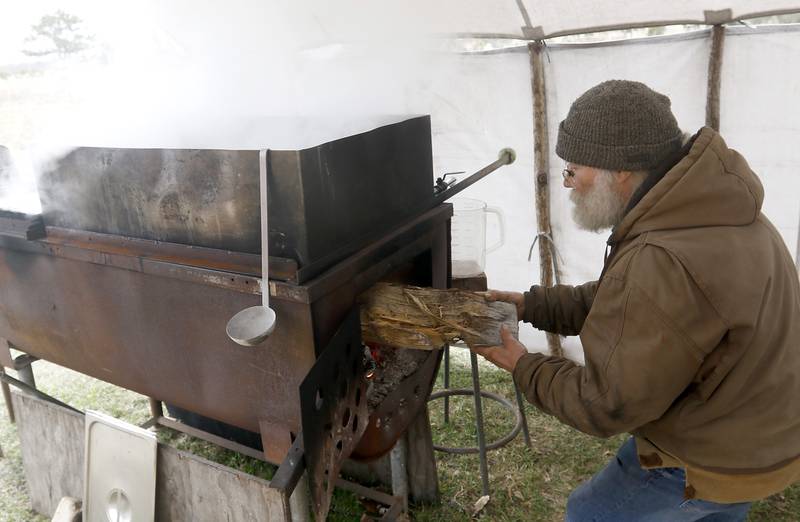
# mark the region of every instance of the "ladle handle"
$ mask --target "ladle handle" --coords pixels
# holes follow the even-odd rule
[[[267,173],[267,168],[268,150],[262,149],[259,153],[259,183],[260,205],[261,227],[261,281],[262,303],[263,307],[269,307],[269,295],[268,246],[269,240],[268,217]]]
[[[434,196],[432,207],[442,203],[504,165],[512,164],[516,158],[516,154],[514,150],[510,148],[503,148],[499,153],[497,160],[457,183],[449,186],[444,190]]]

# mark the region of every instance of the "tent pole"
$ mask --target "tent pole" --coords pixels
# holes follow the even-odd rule
[[[713,26],[711,47],[709,59],[706,111],[706,116],[705,125],[712,128],[718,132],[720,129],[720,98],[721,78],[722,56],[724,43],[725,29],[723,25],[719,24]]]
[[[552,235],[550,217],[548,166],[548,139],[546,105],[546,92],[544,78],[544,69],[541,55],[544,49],[543,41],[536,41],[528,44],[531,69],[534,127],[535,177],[535,201],[538,231],[540,266],[540,279],[542,285],[548,287],[553,285],[553,258],[554,246],[552,242]],[[563,356],[563,350],[558,334],[546,333],[550,355]]]

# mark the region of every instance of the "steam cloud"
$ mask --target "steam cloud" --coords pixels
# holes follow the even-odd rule
[[[157,148],[212,148],[216,149],[303,148],[359,132],[412,115],[429,113],[436,92],[431,86],[446,83],[455,56],[442,51],[443,41],[430,35],[434,28],[419,25],[420,16],[408,6],[389,8],[382,3],[358,1],[336,2],[268,2],[244,0],[225,3],[179,1],[169,2],[131,3],[124,6],[98,3],[84,17],[102,45],[102,59],[70,64],[51,88],[72,93],[75,103],[65,111],[55,111],[38,133],[35,147],[17,155],[22,159],[15,172],[21,183],[6,184],[15,194],[4,199],[23,201],[15,193],[23,186],[30,190],[34,171],[78,146]]]

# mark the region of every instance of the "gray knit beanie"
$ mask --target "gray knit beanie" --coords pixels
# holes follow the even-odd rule
[[[555,154],[568,162],[605,169],[638,171],[653,169],[681,147],[682,133],[670,108],[671,103],[668,97],[652,90],[641,82],[622,80],[609,80],[588,90],[573,103],[565,120],[560,123]]]

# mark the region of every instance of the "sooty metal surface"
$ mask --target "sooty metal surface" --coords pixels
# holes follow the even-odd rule
[[[358,307],[353,307],[300,386],[300,398],[306,465],[316,520],[325,520],[336,480],[343,462],[351,453],[366,429],[368,416],[365,372],[360,333],[360,323]]]
[[[260,251],[259,150],[222,150],[77,148],[58,161],[54,169],[43,174],[38,183],[45,225],[256,254]],[[431,130],[429,116],[414,118],[302,150],[270,150],[268,165],[269,229],[270,255],[293,259],[302,267],[317,265],[310,277],[424,210],[433,207]]]

